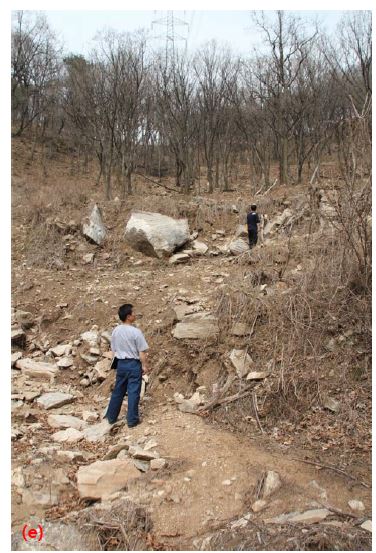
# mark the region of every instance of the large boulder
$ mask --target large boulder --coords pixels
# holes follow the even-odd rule
[[[241,237],[230,242],[228,246],[229,251],[234,255],[239,255],[249,251],[249,246]]]
[[[105,238],[107,233],[106,229],[103,223],[101,211],[99,207],[95,204],[91,214],[88,222],[83,224],[83,235],[88,239],[98,245],[101,245]]]
[[[281,214],[277,216],[271,221],[267,223],[263,231],[263,233],[264,237],[269,236],[268,235],[277,230],[282,226],[293,216],[293,212],[288,208],[286,208]]]
[[[144,212],[133,212],[126,226],[125,233],[125,238],[132,248],[145,254],[146,255],[161,258],[168,257],[178,248],[183,245],[189,240],[190,236],[189,228],[187,219],[182,219],[176,220],[172,218],[158,213]]]
[[[140,476],[140,474],[130,459],[113,459],[115,460],[97,461],[87,466],[80,467],[77,473],[77,485],[80,498],[97,500],[106,498],[112,494],[125,488],[129,480]]]
[[[47,410],[60,407],[64,405],[68,404],[74,401],[74,396],[70,394],[61,392],[47,392],[41,396],[36,400],[37,404]]]
[[[31,378],[50,378],[57,374],[59,370],[55,364],[43,362],[38,362],[28,358],[18,359],[15,364],[16,368],[21,369],[23,373]]]
[[[178,323],[173,331],[174,338],[181,339],[203,339],[216,336],[219,331],[217,320],[212,315],[205,313],[196,313],[198,314],[187,315],[182,321]]]

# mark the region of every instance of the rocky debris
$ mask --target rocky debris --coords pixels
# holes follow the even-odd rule
[[[98,413],[90,411],[83,411],[82,416],[83,420],[86,422],[95,422],[99,417]]]
[[[183,401],[179,402],[178,407],[178,409],[182,412],[188,413],[192,413],[193,414],[197,412],[197,405],[187,399],[183,399]]]
[[[252,518],[252,514],[251,513],[247,513],[242,517],[237,520],[232,522],[230,527],[232,531],[233,530],[239,529],[241,528],[245,528],[249,523]]]
[[[100,335],[98,331],[96,330],[90,330],[92,331],[87,331],[83,333],[82,333],[80,337],[82,341],[88,343],[90,347],[95,347],[99,344],[100,340]]]
[[[153,459],[160,458],[159,453],[150,451],[146,451],[141,448],[141,447],[137,445],[134,445],[129,447],[129,453],[133,458],[142,460],[146,461],[150,461]]]
[[[231,335],[241,337],[245,336],[249,334],[250,330],[248,325],[244,323],[239,322],[234,324],[231,330]]]
[[[365,530],[372,533],[372,522],[371,520],[367,520],[363,523],[362,523],[360,527]]]
[[[79,430],[81,430],[87,426],[86,422],[76,417],[69,415],[63,415],[57,414],[55,415],[49,415],[47,419],[48,424],[53,428],[73,428]]]
[[[63,357],[57,362],[57,366],[62,369],[64,369],[69,368],[73,366],[73,359],[70,357]]]
[[[196,313],[185,317],[182,321],[178,323],[173,331],[174,338],[181,339],[202,339],[214,337],[218,334],[219,330],[215,317],[207,313]]]
[[[257,500],[253,503],[251,507],[253,512],[257,513],[258,512],[262,511],[267,506],[267,502],[266,501],[261,499],[262,500]]]
[[[266,224],[263,231],[264,237],[268,236],[269,235],[277,230],[281,227],[293,216],[293,212],[288,208],[286,208],[282,213]]]
[[[71,344],[60,344],[52,348],[50,348],[49,352],[51,352],[55,357],[59,357],[66,356],[70,355],[72,351],[72,347]]]
[[[107,419],[95,425],[90,426],[83,431],[83,437],[87,440],[91,442],[103,442],[105,438],[111,431],[114,425],[110,425]]]
[[[137,478],[141,475],[130,459],[113,459],[115,460],[97,461],[87,466],[80,467],[77,473],[77,486],[80,497],[84,499],[101,500],[105,499],[115,492],[119,491],[125,488],[127,484],[131,479]]]
[[[246,380],[258,380],[266,378],[268,375],[269,377],[269,372],[265,371],[252,371],[247,374]]]
[[[34,317],[32,313],[20,310],[17,310],[14,315],[14,319],[16,320],[18,324],[20,324],[23,330],[26,330],[32,327],[35,321],[34,322]]]
[[[364,503],[362,501],[356,500],[349,500],[348,503],[349,507],[353,510],[358,511],[364,511],[365,509]]]
[[[222,480],[222,485],[226,486],[230,486],[232,485],[232,481],[228,479],[227,479],[223,481]]]
[[[248,232],[247,225],[238,225],[235,231],[235,237],[238,238],[248,238]]]
[[[57,374],[59,370],[57,366],[54,364],[42,362],[38,362],[28,358],[24,358],[17,361],[15,367],[22,370],[23,374],[32,378],[47,378],[49,379]]]
[[[327,397],[326,397],[323,402],[323,407],[335,413],[337,413],[339,410],[341,405],[339,401],[334,399],[335,398]]]
[[[52,435],[52,439],[57,442],[62,443],[71,443],[79,441],[84,438],[83,437],[83,433],[78,430],[74,428],[68,428],[64,430],[62,430],[57,432]]]
[[[166,465],[166,460],[163,458],[158,458],[156,459],[152,459],[150,462],[150,466],[151,470],[159,470],[165,467]]]
[[[184,263],[188,261],[189,261],[190,257],[188,254],[184,253],[177,253],[169,258],[169,264],[174,265]]]
[[[298,512],[294,512],[283,514],[273,518],[268,519],[264,519],[264,523],[269,524],[267,523],[283,524],[287,522],[290,523],[296,523],[313,524],[321,521],[331,514],[328,509],[312,509],[306,511],[302,513]]]
[[[231,241],[228,245],[228,249],[232,255],[239,255],[249,251],[249,245],[243,239],[239,238],[238,239]]]
[[[115,445],[111,447],[104,457],[103,460],[110,460],[116,458],[121,451],[130,449],[129,448],[129,444],[124,442]]]
[[[145,254],[146,255],[161,258],[169,256],[178,248],[186,243],[189,239],[189,229],[187,219],[176,220],[172,218],[158,213],[144,212],[133,212],[126,226],[125,233],[125,238],[132,248]]]
[[[173,307],[173,310],[175,314],[175,318],[178,322],[179,321],[183,320],[185,316],[202,311],[202,307],[192,304],[193,305],[180,304]]]
[[[230,352],[229,357],[232,363],[236,370],[237,376],[241,378],[248,374],[253,364],[253,362],[251,358],[245,350],[234,349]]]
[[[82,256],[82,260],[84,264],[89,264],[93,263],[95,254],[93,253],[88,253]]]
[[[61,392],[48,392],[39,397],[35,402],[42,407],[47,410],[60,407],[74,401],[74,396],[70,394]]]
[[[182,253],[188,254],[190,256],[198,256],[205,255],[208,251],[208,246],[204,243],[197,240],[193,240],[190,245],[190,249],[184,249]]]
[[[261,492],[261,498],[264,499],[268,497],[277,491],[281,487],[282,483],[279,474],[275,471],[267,471],[264,479],[263,486]]]
[[[14,367],[17,361],[22,358],[22,353],[20,352],[16,352],[11,355],[11,367]]]
[[[11,430],[11,440],[13,441],[18,439],[22,437],[23,436],[23,432],[20,429],[12,427]]]
[[[92,365],[96,364],[98,360],[98,356],[96,355],[87,354],[81,353],[80,356],[80,358],[90,365]]]
[[[43,490],[33,490],[29,488],[25,488],[22,492],[22,502],[26,505],[34,506],[36,505],[49,506],[58,504],[58,496],[56,492],[52,492],[49,490],[41,491]]]
[[[66,462],[77,461],[85,461],[88,455],[86,452],[75,451],[65,450],[61,450],[56,452],[57,457],[62,461]]]
[[[139,460],[140,459],[133,459],[133,463],[136,468],[140,471],[142,472],[146,472],[150,469],[150,465],[148,462]]]
[[[26,346],[26,335],[22,328],[11,329],[11,344],[14,348],[14,346],[19,347],[23,350]]]
[[[83,223],[82,231],[84,236],[91,241],[98,245],[101,245],[105,238],[107,233],[105,227],[103,223],[101,211],[99,207],[95,204],[90,216],[88,223]]]

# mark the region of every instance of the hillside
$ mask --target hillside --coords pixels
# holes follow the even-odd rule
[[[46,543],[57,549],[102,550],[294,550],[371,550],[371,423],[370,276],[358,262],[357,253],[368,250],[361,237],[370,237],[370,220],[364,219],[365,236],[350,229],[363,215],[348,211],[362,195],[363,183],[360,178],[349,199],[346,183],[332,158],[322,164],[320,182],[309,186],[307,174],[300,185],[276,187],[254,198],[243,166],[229,192],[207,193],[205,181],[188,195],[173,191],[173,179],[135,176],[134,193],[122,202],[115,183],[112,200],[104,200],[103,185],[95,185],[97,174],[94,159],[85,167],[61,145],[52,146],[47,155],[38,144],[31,161],[32,146],[27,138],[13,138],[12,153],[12,368],[12,548],[25,548],[20,530],[25,523],[44,526]],[[141,405],[143,423],[132,430],[121,424],[106,428],[102,420],[114,380],[107,335],[117,323],[117,308],[126,301],[133,304],[150,347],[151,378]],[[190,249],[195,239],[207,246],[207,251],[189,253],[181,264],[148,256],[131,248],[124,238],[125,225],[134,211],[147,211],[188,220],[192,240],[181,249]],[[102,500],[85,499],[76,475],[97,461],[110,461],[117,458],[122,475],[131,466],[129,480],[111,493],[103,487]],[[265,216],[264,236],[253,250],[233,255],[230,244],[241,237],[250,201],[256,201],[259,213]],[[108,234],[101,247],[89,242],[82,233],[82,224],[98,204]],[[178,324],[210,318],[216,331],[193,339],[175,337]],[[66,393],[64,403],[46,410],[40,400],[48,392]],[[64,428],[75,428],[68,441],[60,442],[55,433]],[[48,363],[50,368],[34,368],[39,363]]]

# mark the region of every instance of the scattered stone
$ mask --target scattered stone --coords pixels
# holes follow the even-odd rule
[[[243,239],[239,238],[235,240],[234,240],[228,244],[228,248],[231,254],[235,255],[239,255],[249,251],[249,245]]]
[[[70,355],[70,354],[72,350],[72,346],[69,344],[61,344],[49,349],[49,353],[50,351],[54,356],[59,357]]]
[[[193,305],[180,304],[175,306],[174,305],[173,309],[175,313],[175,317],[177,321],[179,321],[183,320],[185,316],[195,313],[202,310],[199,306],[192,304]]]
[[[296,522],[300,523],[311,524],[319,522],[325,519],[325,518],[332,513],[327,509],[313,509],[304,512],[300,514],[296,514],[289,518],[289,522]]]
[[[19,529],[12,534],[11,543],[11,551],[30,551],[34,550],[55,551],[95,551],[98,546],[98,541],[97,536],[92,530],[88,530],[83,533],[81,527],[70,524],[64,524],[60,522],[52,522],[38,519],[34,521],[35,525],[30,522],[36,528],[40,522],[43,529],[43,541],[39,544],[33,544],[25,541]]]
[[[270,373],[266,371],[262,371],[256,372],[258,371],[254,371],[247,374],[246,380],[257,380],[266,378],[269,374]]]
[[[15,312],[15,319],[21,326],[24,330],[28,329],[32,327],[34,323],[34,317],[32,313],[24,311],[19,310]]]
[[[32,490],[31,488],[27,488],[22,491],[22,502],[26,505],[34,506],[35,505],[41,505],[45,506],[50,505],[58,505],[58,498],[57,494],[52,492],[49,490],[44,491]]]
[[[98,344],[100,340],[100,336],[98,332],[97,331],[91,330],[92,331],[87,331],[81,334],[81,340],[87,343],[91,346],[94,347]]]
[[[12,346],[17,346],[21,348],[22,349],[24,349],[26,345],[26,335],[22,328],[18,328],[20,329],[15,329],[11,331],[11,342]]]
[[[55,415],[48,415],[47,421],[50,426],[54,428],[73,428],[77,430],[81,430],[87,426],[86,422],[76,417],[69,415],[63,415],[57,414]]]
[[[149,451],[147,450],[153,449],[153,448],[158,446],[158,442],[155,441],[157,440],[151,439],[146,443],[145,442],[144,448],[143,446],[144,451]]]
[[[77,473],[77,486],[80,497],[84,499],[105,499],[113,493],[124,489],[129,481],[140,476],[139,472],[131,460],[127,459],[123,460],[115,459],[106,461],[97,461],[87,466],[80,467]]]
[[[140,447],[135,445],[136,446],[130,446],[129,449],[129,454],[136,459],[142,459],[140,460],[150,461],[153,459],[159,458],[159,454],[157,452],[145,451]]]
[[[291,210],[287,208],[282,213],[266,224],[263,231],[264,237],[265,237],[279,228],[287,222],[293,215],[292,211]]]
[[[74,461],[85,461],[87,456],[86,452],[84,453],[79,451],[59,450],[61,451],[57,451],[57,456],[61,461],[65,461],[69,462]]]
[[[22,353],[20,352],[16,352],[11,355],[11,367],[13,368],[18,360],[22,358]]]
[[[327,409],[335,413],[339,411],[341,405],[339,401],[334,399],[335,398],[327,397],[326,397],[323,403],[323,406]]]
[[[191,258],[190,257],[188,254],[184,253],[177,253],[169,258],[169,264],[174,265],[186,262],[187,261]]]
[[[348,503],[349,507],[353,510],[358,511],[364,511],[365,509],[364,503],[362,501],[356,500],[349,500]]]
[[[140,459],[133,459],[133,463],[136,468],[140,471],[142,472],[146,472],[150,469],[150,465],[148,462],[139,460]]]
[[[252,517],[252,513],[248,513],[239,519],[231,523],[231,530],[235,530],[241,528],[243,528],[247,526]]]
[[[113,425],[110,425],[106,418],[104,421],[95,425],[90,426],[86,429],[85,429],[83,433],[83,437],[87,440],[91,442],[100,442],[104,440],[105,436],[109,434]]]
[[[208,250],[208,246],[204,243],[197,240],[194,240],[191,244],[191,246],[193,250],[193,252],[199,255],[204,255],[206,254]]]
[[[82,260],[84,264],[89,264],[93,263],[95,254],[93,253],[88,253],[82,256]]]
[[[98,359],[99,358],[95,355],[93,355],[85,354],[81,353],[80,356],[84,361],[90,365],[93,365],[97,363]]]
[[[83,438],[83,433],[78,430],[74,428],[67,428],[66,430],[62,430],[53,434],[52,437],[53,440],[60,443],[71,443],[79,441]]]
[[[232,485],[232,481],[227,479],[227,480],[222,481],[222,485],[226,486],[230,486]]]
[[[264,499],[268,497],[278,490],[281,487],[282,483],[280,477],[280,476],[277,472],[273,471],[267,471],[264,481],[263,487],[262,490],[262,498]]]
[[[370,520],[366,520],[360,527],[365,530],[372,533],[372,521]]]
[[[267,506],[267,502],[264,500],[256,500],[252,505],[251,507],[253,511],[254,512],[256,513],[262,511]]]
[[[68,368],[72,366],[73,366],[73,359],[69,357],[63,357],[57,362],[57,366],[62,369]]]
[[[163,458],[158,458],[156,459],[152,459],[150,462],[150,466],[151,470],[159,470],[165,467],[166,465],[166,460]]]
[[[229,357],[232,363],[236,370],[236,372],[239,378],[243,378],[249,372],[253,362],[251,358],[245,350],[233,349],[230,354]]]
[[[60,407],[69,403],[73,402],[75,398],[73,395],[61,392],[48,392],[39,397],[36,402],[42,407],[47,410]]]
[[[37,362],[28,358],[18,359],[15,366],[20,369],[21,369],[24,374],[32,378],[40,378],[40,377],[49,379],[58,373],[59,369],[55,364],[53,364],[42,362]]]
[[[216,318],[208,314],[197,313],[185,317],[182,321],[178,323],[173,331],[173,336],[178,339],[203,339],[217,336],[219,330]]]
[[[182,400],[184,401],[179,402],[178,407],[178,409],[182,412],[188,413],[192,413],[193,414],[197,412],[197,405],[189,400],[187,399]]]
[[[172,218],[158,213],[142,212],[133,212],[126,226],[125,233],[125,238],[132,248],[149,256],[154,256],[161,258],[169,256],[179,247],[185,244],[189,239],[189,229],[187,219],[176,220]]]
[[[130,449],[129,448],[129,444],[124,442],[115,445],[111,447],[104,457],[103,460],[110,460],[116,458],[121,451]]]
[[[98,245],[101,245],[105,238],[107,233],[103,222],[100,208],[95,204],[91,214],[89,220],[88,224],[84,222],[82,229],[83,235],[91,241]]]
[[[82,413],[82,417],[85,422],[95,422],[99,417],[98,413],[89,411],[85,411]]]

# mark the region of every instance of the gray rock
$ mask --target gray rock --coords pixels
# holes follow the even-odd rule
[[[242,378],[249,373],[252,366],[253,362],[251,358],[245,350],[234,349],[230,352],[229,357],[232,363],[236,370],[236,372],[239,378]]]
[[[23,349],[25,348],[26,344],[26,335],[22,328],[11,329],[11,342],[12,346],[17,346]]]
[[[325,408],[335,413],[339,411],[341,405],[339,401],[334,399],[335,398],[327,397],[324,400],[323,405]]]
[[[70,354],[72,350],[72,346],[69,344],[60,344],[52,348],[50,348],[49,352],[51,352],[54,356],[59,357],[66,356]]]
[[[68,368],[73,366],[73,359],[70,357],[63,357],[57,362],[57,366],[62,369]]]
[[[356,500],[350,500],[349,499],[348,504],[352,510],[359,511],[364,511],[365,509],[364,503],[362,501]]]
[[[83,420],[86,422],[95,422],[99,417],[98,413],[90,411],[83,411],[82,416]]]
[[[129,454],[136,459],[144,460],[146,461],[150,461],[153,459],[159,458],[160,456],[157,452],[145,451],[140,447],[136,445],[134,446],[130,446],[129,449]]]
[[[101,211],[99,207],[95,205],[90,216],[88,223],[83,223],[83,235],[91,241],[92,241],[98,245],[101,245],[105,238],[107,233],[106,229],[103,223]]]
[[[19,369],[21,369],[24,374],[32,378],[47,378],[49,379],[58,373],[59,370],[57,366],[54,364],[42,362],[37,362],[28,358],[24,358],[17,361],[15,366]]]
[[[197,240],[195,240],[191,243],[191,247],[193,250],[194,254],[199,255],[205,255],[208,251],[208,246],[204,243]]]
[[[175,317],[177,321],[180,321],[184,319],[187,315],[199,312],[202,308],[196,305],[192,305],[180,304],[175,306],[174,305],[173,309],[175,313]]]
[[[129,481],[140,476],[139,472],[131,460],[127,459],[121,460],[115,459],[106,461],[97,461],[87,466],[80,467],[77,473],[77,486],[80,497],[86,499],[105,499],[115,492],[124,489]]]
[[[83,438],[91,442],[100,442],[104,441],[105,437],[111,432],[112,424],[111,426],[106,418],[103,422],[90,426],[84,430],[83,434]]]
[[[235,240],[234,240],[229,243],[228,248],[231,254],[235,255],[239,255],[249,251],[249,245],[243,239],[239,238]]]
[[[372,533],[372,521],[370,520],[366,520],[360,527],[365,530]]]
[[[170,256],[177,248],[185,244],[189,239],[189,232],[188,221],[184,219],[177,220],[158,213],[142,212],[133,212],[126,226],[125,233],[125,238],[132,248],[149,256],[155,256],[161,258]]]
[[[38,405],[39,405],[45,409],[48,410],[48,409],[57,408],[72,402],[75,400],[74,396],[70,394],[61,392],[48,392],[39,397],[36,401]]]
[[[75,451],[65,450],[60,450],[62,451],[57,451],[57,458],[63,461],[69,462],[74,461],[85,461],[88,455],[86,452]]]
[[[22,532],[18,530],[12,534],[11,541],[12,551],[29,551],[33,550],[38,551],[94,551],[98,548],[98,542],[96,534],[92,531],[87,529],[83,532],[81,527],[77,527],[72,524],[65,524],[58,522],[53,522],[37,519],[30,521],[30,526],[36,528],[41,524],[44,536],[40,544],[36,539],[35,543],[25,542],[22,536]]]
[[[150,467],[150,465],[147,461],[143,461],[138,459],[133,459],[133,463],[136,468],[140,471],[142,472],[146,472],[149,471]]]
[[[79,441],[84,438],[83,437],[83,433],[78,430],[74,428],[68,428],[64,430],[62,430],[57,432],[52,435],[52,439],[57,442],[62,443],[73,443]]]
[[[88,253],[84,255],[83,254],[82,260],[84,264],[89,264],[93,263],[94,258],[95,254],[93,253]]]
[[[165,467],[166,465],[166,460],[163,458],[160,458],[156,459],[152,459],[150,462],[150,466],[151,470],[159,470]]]
[[[266,501],[261,499],[254,502],[251,507],[253,512],[257,513],[264,509],[267,505],[267,503]]]
[[[111,447],[104,457],[103,460],[110,460],[116,458],[121,451],[130,449],[129,448],[129,444],[127,443],[120,443]]]
[[[37,490],[33,490],[30,488],[25,488],[22,492],[22,501],[24,504],[32,506],[39,505],[45,506],[56,505],[58,504],[58,497],[56,493],[49,490],[41,491]]]
[[[80,339],[81,337],[81,340],[87,343],[91,346],[94,347],[98,345],[100,341],[100,334],[95,330],[90,330],[92,331],[87,331],[81,334]]]
[[[246,378],[246,380],[258,380],[266,378],[268,375],[269,377],[269,372],[267,371],[253,371],[249,372]]]
[[[183,263],[189,261],[190,257],[188,254],[184,253],[177,253],[169,258],[169,264],[174,265]]]
[[[219,331],[218,325],[215,317],[201,313],[186,316],[182,321],[178,323],[173,331],[173,336],[178,339],[203,339],[216,336]]]
[[[49,415],[47,419],[48,424],[53,428],[73,428],[77,430],[81,430],[87,427],[87,423],[77,417],[69,415],[63,415],[57,414],[55,415]]]
[[[268,236],[268,235],[277,230],[287,222],[293,215],[292,211],[288,208],[283,211],[283,213],[274,218],[274,219],[266,224],[263,231],[264,237]]]
[[[32,313],[19,310],[18,309],[15,313],[15,320],[21,325],[23,329],[27,329],[33,326],[34,322],[34,316]]]
[[[280,475],[275,471],[267,471],[262,491],[262,498],[264,499],[268,497],[274,493],[281,487],[282,483],[280,477]]]
[[[11,367],[14,367],[17,361],[22,358],[22,353],[20,352],[16,352],[11,355]]]

